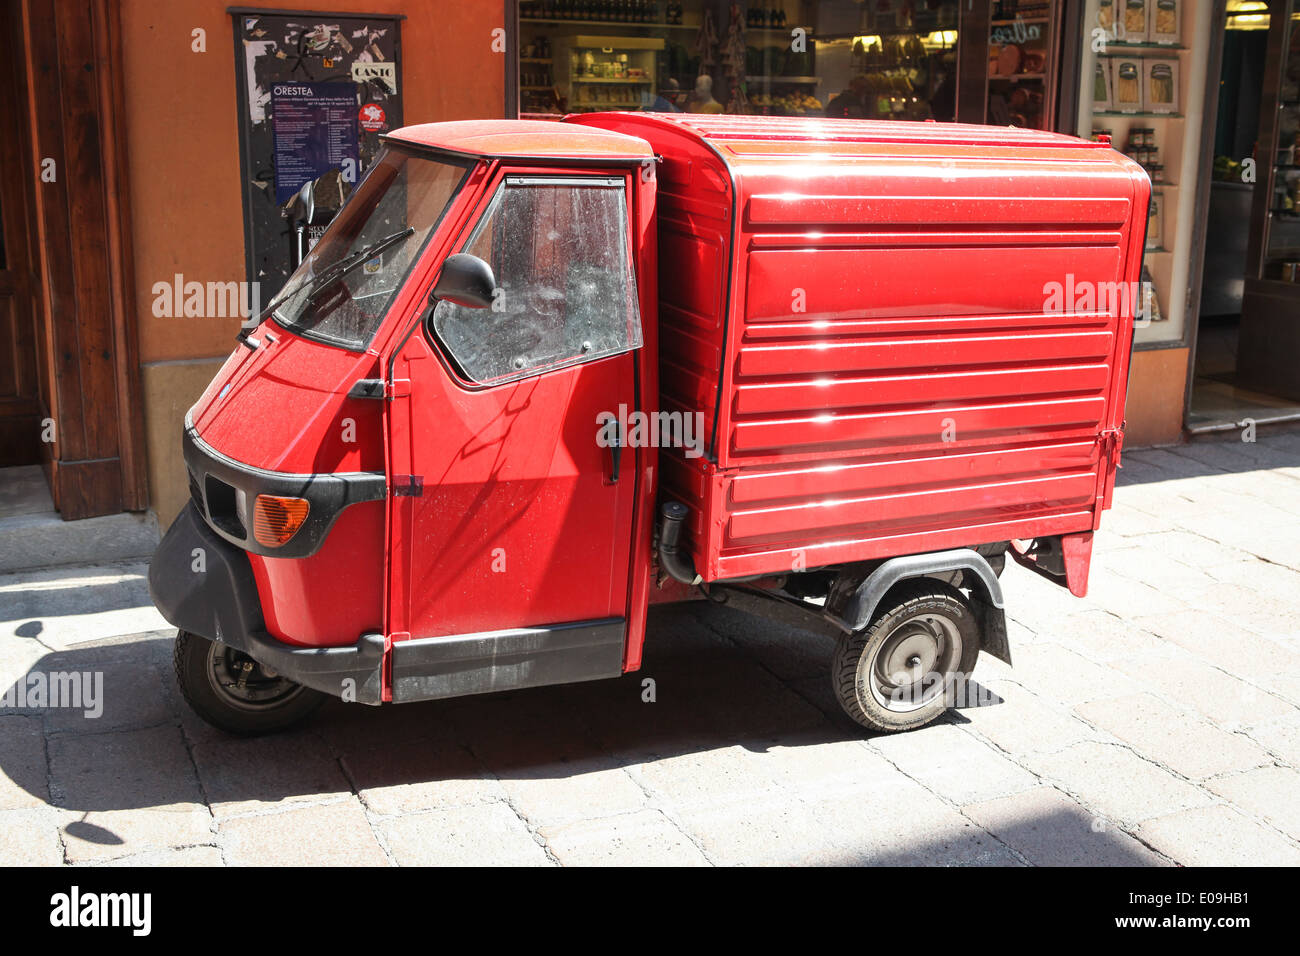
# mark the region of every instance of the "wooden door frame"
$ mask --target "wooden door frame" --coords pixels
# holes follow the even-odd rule
[[[32,204],[29,213],[35,249],[32,262],[44,404],[55,429],[55,442],[43,445],[44,462],[56,506],[66,520],[143,509],[148,506],[125,143],[120,0],[6,0],[7,20],[17,18],[22,65],[17,99],[25,109],[28,156],[25,169]],[[44,164],[52,160],[55,176],[48,183],[40,176]]]

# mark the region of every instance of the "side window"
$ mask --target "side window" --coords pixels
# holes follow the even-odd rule
[[[440,301],[431,317],[432,329],[469,379],[482,384],[496,384],[639,348],[642,343],[639,310],[631,255],[624,179],[620,178],[533,177],[507,177],[463,250],[491,264],[497,285],[492,306],[479,310]]]

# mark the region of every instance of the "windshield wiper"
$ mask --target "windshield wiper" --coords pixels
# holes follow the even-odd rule
[[[351,272],[358,266],[394,245],[413,235],[415,231],[412,226],[404,230],[382,238],[354,252],[323,270],[308,286],[307,303],[313,302],[320,293]]]
[[[286,301],[306,289],[307,293],[306,302],[312,303],[320,292],[348,274],[359,265],[414,234],[414,227],[410,228],[391,234],[365,246],[333,264],[311,279],[308,283],[278,297],[259,314],[250,326],[243,327],[237,335],[237,342],[245,344],[253,328],[270,316]]]

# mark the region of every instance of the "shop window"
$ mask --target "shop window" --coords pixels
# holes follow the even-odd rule
[[[1056,54],[1060,41],[1062,3],[1057,0],[997,0],[991,10],[987,122],[992,125],[1011,125],[1021,128],[1049,130],[1053,128],[1058,87],[1058,58]]]
[[[1137,349],[1187,345],[1190,271],[1196,248],[1196,199],[1202,178],[1210,173],[1198,163],[1202,136],[1213,136],[1214,115],[1204,116],[1205,68],[1213,30],[1212,4],[1173,0],[1086,0],[1081,38],[1078,135],[1105,139],[1147,169],[1153,188],[1148,221],[1135,339]]]
[[[491,307],[476,309],[441,301],[431,316],[434,332],[468,379],[481,384],[497,384],[639,348],[642,340],[630,246],[624,178],[512,177],[499,189],[464,250],[491,264],[497,285]]]
[[[523,0],[520,4],[519,115],[554,119],[566,113],[622,110],[952,121],[956,117],[957,41],[963,4],[956,0],[821,0],[815,4],[786,0],[735,4],[721,0]],[[973,65],[983,74],[985,63]]]

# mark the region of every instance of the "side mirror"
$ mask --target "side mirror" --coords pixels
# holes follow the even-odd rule
[[[472,308],[486,308],[491,306],[496,283],[491,265],[472,254],[462,253],[449,256],[444,262],[437,284],[430,296],[431,300],[449,301],[457,305]]]

